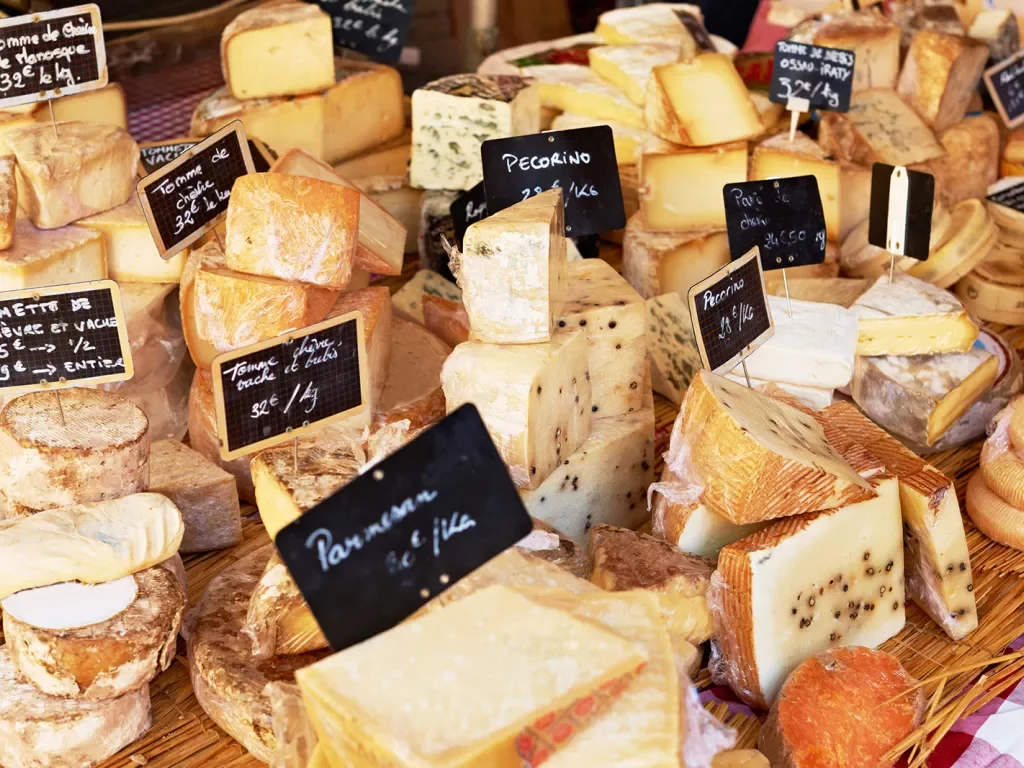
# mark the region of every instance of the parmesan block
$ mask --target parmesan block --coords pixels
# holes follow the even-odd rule
[[[648,130],[662,139],[687,146],[710,146],[752,137],[761,133],[763,126],[759,113],[752,103],[745,86],[729,56],[721,53],[703,53],[688,61],[654,67],[647,83],[644,109]]]
[[[188,434],[190,447],[197,452],[235,477],[240,499],[255,504],[256,498],[249,466],[250,457],[246,455],[225,462],[220,455],[220,440],[217,430],[217,421],[214,403],[212,377],[210,371],[199,368],[194,374],[189,392],[187,412]]]
[[[703,369],[694,376],[673,429],[666,465],[683,481],[702,490],[703,503],[735,524],[745,524],[834,507],[872,495],[869,486],[827,442],[820,426],[811,417],[783,403]]]
[[[852,94],[849,112],[822,112],[818,138],[819,144],[829,154],[843,160],[868,167],[877,162],[905,166],[939,157],[946,152],[927,124],[893,90],[871,89]]]
[[[446,414],[445,396],[441,386],[441,369],[452,348],[435,336],[415,323],[397,317],[392,320],[391,341],[391,356],[389,372],[375,410],[374,429],[406,419],[410,422],[410,430],[420,429],[441,420]]]
[[[988,188],[999,176],[999,161],[1001,141],[998,119],[990,114],[970,115],[942,132],[937,137],[947,152],[943,156],[915,165],[912,169],[931,173],[935,178],[935,190],[936,200],[949,208],[967,199],[986,197]],[[932,241],[937,239],[933,228]]]
[[[103,237],[97,232],[78,226],[63,227],[56,230],[42,230],[35,227],[26,219],[18,219],[14,225],[13,244],[9,249],[0,251],[0,292],[105,279],[108,273]]]
[[[92,584],[112,581],[164,562],[178,551],[184,528],[180,513],[169,500],[156,494],[135,494],[116,500],[67,507],[41,512],[22,519],[0,520],[0,600],[23,590],[69,581]]]
[[[168,259],[162,258],[156,246],[141,206],[138,196],[134,195],[121,205],[106,211],[81,219],[77,225],[102,233],[109,277],[119,282],[136,283],[178,283],[190,251],[187,247]]]
[[[18,206],[18,193],[16,175],[16,162],[12,155],[0,156],[0,250],[5,250],[11,247],[14,238]]]
[[[902,531],[898,482],[892,476],[878,475],[875,481],[876,497],[826,511],[780,520],[747,538],[722,548],[708,597],[715,619],[715,643],[721,656],[713,671],[715,679],[725,681],[744,702],[763,709],[773,702],[786,677],[805,659],[839,644],[876,647],[899,632],[905,624]]]
[[[638,294],[611,265],[600,259],[588,259],[568,263],[566,299],[557,322],[558,328],[581,328],[587,336],[592,393],[592,411],[595,418],[614,416],[640,409],[644,395],[643,387],[645,350],[644,303]]]
[[[679,62],[681,54],[681,46],[678,41],[654,41],[627,45],[613,45],[590,48],[588,54],[590,68],[599,76],[623,91],[629,99],[639,106],[643,106],[647,82],[654,67]]]
[[[241,632],[250,598],[273,550],[268,544],[226,568],[207,587],[200,601],[190,612],[186,620],[192,628],[187,640],[188,658],[192,684],[197,700],[212,720],[260,761],[270,763],[276,746],[271,714],[271,702],[264,690],[269,682],[291,682],[296,670],[314,662],[324,654],[303,654],[276,657],[268,662],[251,655],[248,638]]]
[[[708,641],[712,634],[712,617],[706,601],[706,595],[715,566],[711,560],[682,552],[663,540],[627,529],[601,524],[591,529],[589,546],[593,565],[591,581],[607,591],[618,592],[637,589],[649,591],[657,597],[664,623],[669,632],[695,645]]]
[[[5,135],[8,147],[15,156],[23,184],[20,190],[24,195],[20,201],[35,226],[44,229],[55,229],[90,215],[120,205],[134,193],[139,155],[137,143],[121,128],[95,123],[67,122],[60,125],[57,133],[48,123],[14,129]]]
[[[495,344],[526,344],[548,341],[553,333],[565,299],[567,268],[562,191],[556,188],[529,198],[473,224],[466,230],[461,265],[460,284],[474,339]]]
[[[857,354],[867,356],[892,355],[925,355],[950,352],[965,352],[972,347],[978,335],[978,329],[961,302],[952,294],[914,277],[895,272],[891,283],[886,275],[881,277],[849,307],[858,317],[859,332]]]
[[[748,149],[746,141],[710,147],[693,148],[676,146],[660,139],[651,139],[641,148],[639,188],[641,214],[647,227],[656,231],[680,231],[724,228],[726,224],[725,204],[722,190],[725,185],[747,181]],[[681,178],[692,179],[689,183],[679,184]]]
[[[236,481],[234,477],[177,440],[160,440],[152,444],[150,458],[150,492],[158,493],[170,499],[180,511],[185,525],[185,533],[179,549],[183,554],[223,549],[242,543],[242,529]]]
[[[961,121],[977,88],[988,59],[988,47],[965,36],[949,34],[926,28],[913,37],[897,86],[897,93],[936,131],[941,131]]]
[[[349,282],[358,234],[360,195],[358,190],[319,180],[277,173],[243,175],[234,183],[228,207],[225,252],[227,265],[230,269],[251,274],[302,282],[337,290],[343,289]]]
[[[422,299],[425,328],[451,347],[456,346],[470,339],[471,333],[469,318],[464,305],[461,301],[455,301],[443,298],[439,296],[425,294]]]
[[[175,576],[168,569],[158,566],[136,573],[134,577],[138,590],[136,598],[125,611],[105,621],[81,628],[61,630],[36,628],[20,621],[5,610],[3,618],[4,635],[12,662],[22,676],[46,694],[77,699],[107,700],[122,696],[146,685],[173,662],[186,602],[185,595]]]
[[[387,379],[391,354],[392,310],[389,290],[381,285],[343,293],[337,298],[326,319],[336,318],[356,310],[362,314],[367,358],[369,369],[369,381],[372,392],[371,402],[374,409],[379,401]]]
[[[895,88],[900,68],[900,48],[901,30],[897,24],[878,13],[838,12],[830,15],[827,20],[815,25],[809,39],[795,38],[802,42],[810,42],[817,45],[849,50],[855,54],[853,81],[853,92],[876,88]]]
[[[566,331],[553,335],[550,342],[528,345],[493,345],[470,341],[458,346],[443,364],[441,380],[449,414],[464,403],[471,402],[477,407],[500,454],[508,466],[513,480],[519,488],[535,489],[585,440],[591,429],[592,389],[586,336],[580,330]]]
[[[17,673],[6,646],[0,646],[0,733],[0,762],[12,768],[56,768],[60,766],[91,768],[98,765],[144,735],[151,725],[150,698],[148,687],[143,686],[119,698],[101,702],[52,697],[41,692]]]
[[[436,80],[414,91],[412,98],[412,147],[409,170],[411,186],[428,189],[468,190],[483,179],[480,146],[486,140],[540,132],[540,88],[529,79],[511,75],[494,75],[458,74]]]
[[[306,703],[321,740],[329,743],[348,764],[358,763],[362,755],[397,766],[428,765],[456,767],[509,762],[516,753],[517,734],[544,714],[560,711],[608,683],[638,671],[650,657],[644,648],[593,622],[579,619],[567,612],[542,606],[502,586],[480,591],[441,610],[396,627],[296,673]],[[555,664],[560,674],[536,675],[530,670]],[[453,642],[461,649],[457,657],[450,654]],[[487,633],[474,630],[486,625]]]
[[[684,232],[658,232],[648,226],[639,212],[628,219],[623,242],[623,275],[642,297],[650,299],[663,294],[676,293],[685,298],[691,287],[730,262],[727,233],[722,229],[709,229]]]
[[[149,456],[148,419],[140,408],[122,397],[100,390],[74,388],[61,391],[59,409],[53,392],[38,391],[25,394],[10,400],[0,412],[0,489],[8,505],[32,511],[118,498],[146,490],[149,482]]]
[[[310,608],[303,597],[289,570],[275,550],[252,594],[242,631],[252,642],[252,653],[254,657],[262,659],[308,653],[328,648],[328,644]]]
[[[271,7],[252,8],[239,14],[224,28],[221,39],[221,59],[225,83],[235,99],[250,99],[274,96],[299,95],[323,90],[334,85],[334,49],[331,17],[317,6],[298,2],[287,2]]]
[[[642,408],[616,416],[594,419],[589,437],[534,490],[520,490],[520,496],[531,516],[550,524],[581,546],[586,545],[588,533],[594,525],[603,523],[630,528],[638,527],[647,519],[646,490],[654,478],[655,452],[654,439],[655,417],[653,394],[646,382]]]
[[[538,81],[541,106],[547,108],[584,116],[600,120],[610,120],[640,129],[646,127],[642,109],[630,100],[622,89],[603,80],[590,67],[571,63],[531,65],[523,68],[523,74]]]
[[[828,240],[838,241],[840,236],[840,170],[838,162],[827,154],[818,144],[802,133],[798,133],[791,142],[787,134],[781,133],[760,142],[751,153],[750,176],[751,180],[761,180],[797,176],[812,175],[816,178],[824,215]]]
[[[701,369],[702,364],[687,303],[680,293],[667,293],[648,300],[645,305],[646,317],[646,347],[654,391],[678,405],[682,403],[683,397],[695,373]]]

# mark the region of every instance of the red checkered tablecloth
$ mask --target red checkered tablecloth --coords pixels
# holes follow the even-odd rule
[[[223,78],[218,58],[205,58],[157,72],[122,81],[129,108],[129,132],[139,143],[188,136],[190,132],[191,117],[198,103],[206,94],[223,85]]]

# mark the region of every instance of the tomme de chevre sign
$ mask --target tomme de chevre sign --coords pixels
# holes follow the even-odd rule
[[[333,650],[338,651],[392,628],[453,584],[531,533],[532,522],[475,406],[466,404],[280,531],[274,542]]]
[[[489,216],[483,182],[480,182],[472,188],[464,192],[455,199],[450,207],[450,214],[453,221],[456,243],[460,249],[462,246],[462,241],[468,227],[472,224]]]
[[[761,263],[757,248],[752,248],[749,252],[690,288],[688,296],[691,317],[702,362],[705,367],[715,373],[724,373],[730,371],[774,334],[773,320],[766,300]]]
[[[351,312],[339,317],[221,355],[214,359],[212,367],[215,405],[223,459],[229,460],[296,437],[349,416],[367,407],[369,392],[362,313]]]
[[[930,252],[930,236],[934,197],[934,177],[928,173],[909,170],[905,167],[876,163],[872,166],[872,175],[868,238],[869,244],[886,250],[895,255],[908,256],[921,260],[928,260]]]
[[[0,109],[105,87],[108,81],[105,48],[99,7],[93,3],[49,12],[12,17],[0,20]]]
[[[1024,50],[986,70],[983,77],[990,95],[1004,123],[1010,128],[1014,128],[1024,122]]]
[[[86,383],[95,384],[130,379],[133,375],[131,353],[118,284],[111,279],[91,282],[0,293],[0,388],[6,394],[43,388],[60,388]]]
[[[321,7],[332,19],[335,45],[359,52],[373,59],[394,63],[399,59],[415,10],[416,0],[316,0]]]
[[[215,226],[226,213],[231,190],[236,178],[256,171],[242,124],[234,121],[198,144],[182,152],[177,158],[138,182],[138,194],[155,242],[163,258],[167,259],[195,241]]]
[[[140,144],[140,176],[146,176],[153,173],[202,141],[202,138],[181,138]],[[268,172],[274,161],[274,157],[267,146],[256,139],[249,139],[248,143],[255,170],[259,173]]]
[[[806,99],[810,106],[831,111],[844,112],[848,111],[852,92],[855,55],[852,51],[789,41],[779,41],[776,45],[769,95],[771,102],[787,105],[791,99]]]
[[[763,270],[773,270],[821,263],[825,260],[826,232],[824,216],[816,178],[812,175],[728,184],[723,189],[730,251],[734,258],[756,247],[760,249]]]
[[[549,132],[485,141],[481,148],[485,191],[488,211],[492,214],[547,190],[558,187],[562,188],[565,211],[565,236],[577,237],[625,227],[625,213],[611,127],[603,126]]]

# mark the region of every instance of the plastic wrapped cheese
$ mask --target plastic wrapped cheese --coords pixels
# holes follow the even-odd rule
[[[189,394],[187,415],[189,443],[191,448],[235,477],[240,498],[250,503],[256,503],[256,496],[249,466],[250,456],[243,456],[229,460],[222,459],[220,453],[220,440],[217,430],[217,420],[214,402],[212,377],[209,371],[197,368],[193,377]]]
[[[241,631],[252,641],[252,653],[255,658],[265,659],[274,656],[295,655],[319,650],[329,647],[327,641],[293,578],[276,551],[271,557],[251,596],[245,621]]]
[[[585,549],[553,527],[541,520],[533,518],[533,531],[515,545],[518,550],[555,565],[581,578],[589,579],[591,572],[591,565]]]
[[[270,699],[274,732],[277,744],[271,768],[309,768],[313,765],[311,761],[318,742],[316,733],[308,717],[298,686],[290,683],[274,682],[268,684],[266,692]]]

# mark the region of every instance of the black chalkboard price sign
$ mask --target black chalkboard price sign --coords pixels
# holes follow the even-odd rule
[[[279,532],[274,542],[333,650],[338,651],[365,640],[398,624],[434,597],[532,532],[532,522],[476,408],[468,403]]]
[[[350,312],[342,316],[218,356],[212,363],[215,408],[218,422],[218,434],[222,436],[221,455],[227,461],[294,438],[367,409],[369,388],[362,313]]]
[[[928,260],[930,253],[930,234],[934,200],[934,176],[925,172],[909,170],[905,167],[875,163],[872,168],[868,239],[869,244],[886,250],[895,255],[908,256],[921,260]]]
[[[773,103],[788,105],[792,99],[804,99],[812,107],[840,112],[848,112],[852,92],[855,55],[853,51],[788,41],[780,41],[776,43],[769,97]]]
[[[485,141],[481,148],[484,180],[488,212],[492,214],[547,190],[562,187],[565,210],[565,235],[573,238],[625,227],[625,213],[611,127],[603,125],[592,127],[543,133]]]
[[[0,19],[0,109],[101,88],[109,82],[100,10],[94,3],[48,12]]]
[[[1002,119],[1008,128],[1014,128],[1024,122],[1024,49],[1009,58],[998,63],[985,71],[983,78],[990,95]]]
[[[335,45],[356,51],[376,60],[394,63],[399,59],[415,10],[416,0],[317,0],[322,9],[332,17]]]
[[[821,263],[825,260],[826,232],[823,210],[816,178],[812,175],[727,184],[723,189],[729,246],[734,258],[747,253],[752,248],[759,247],[764,271]]]
[[[456,244],[461,248],[464,235],[470,225],[487,217],[488,211],[483,182],[481,182],[457,197],[450,206],[450,213],[453,221],[456,240]]]
[[[1019,212],[1024,213],[1024,177],[1007,177],[998,181],[988,189],[987,200],[1012,209]]]
[[[139,181],[137,187],[140,200],[155,242],[163,258],[168,259],[216,226],[226,213],[231,190],[236,178],[256,171],[242,124],[234,121],[206,139],[181,153],[173,160]]]
[[[181,138],[157,142],[143,143],[139,145],[140,155],[139,169],[140,176],[148,176],[179,157],[183,153],[202,141],[202,138]]]
[[[727,373],[774,334],[773,320],[767,304],[761,264],[757,248],[752,248],[749,252],[690,288],[688,294],[690,313],[703,366],[715,373]]]
[[[0,387],[6,395],[24,391],[127,380],[133,377],[131,352],[118,284],[111,280],[89,282],[0,293]]]

